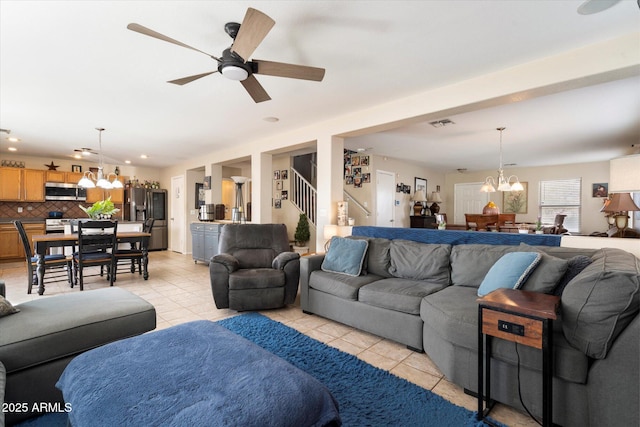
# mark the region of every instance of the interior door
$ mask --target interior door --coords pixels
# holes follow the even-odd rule
[[[394,215],[395,191],[395,173],[378,170],[376,173],[376,226],[393,227],[395,218]]]
[[[171,239],[171,250],[180,253],[186,253],[185,246],[185,232],[186,228],[185,219],[185,211],[186,201],[184,187],[184,176],[176,176],[171,178],[171,188],[169,196],[170,202],[170,214],[169,227]]]
[[[465,213],[470,213],[481,214],[485,205],[490,201],[490,193],[483,192],[479,191],[483,183],[462,183],[454,185],[454,224],[465,224]]]

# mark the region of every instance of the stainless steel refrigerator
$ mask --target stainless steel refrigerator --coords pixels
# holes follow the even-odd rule
[[[159,189],[130,188],[125,190],[125,200],[124,211],[125,220],[136,221],[144,221],[150,217],[155,219],[151,234],[149,245],[149,250],[164,250],[168,248],[167,190]]]

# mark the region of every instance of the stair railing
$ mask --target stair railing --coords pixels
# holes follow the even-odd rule
[[[309,221],[313,226],[316,226],[317,216],[317,191],[295,168],[291,168],[292,184],[292,190],[291,201],[300,211],[302,213],[306,214]]]

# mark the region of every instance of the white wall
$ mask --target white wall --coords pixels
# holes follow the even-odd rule
[[[604,199],[592,197],[592,183],[606,183],[609,179],[609,161],[600,162],[529,168],[508,167],[505,171],[506,175],[517,175],[520,181],[528,183],[528,213],[517,215],[517,221],[528,222],[532,223],[536,221],[538,214],[539,196],[538,192],[540,180],[554,180],[576,178],[580,178],[582,182],[581,234],[590,234],[595,231],[606,231],[608,227],[603,213],[599,212]],[[492,170],[473,173],[451,173],[446,175],[446,183],[444,187],[443,199],[449,207],[453,208],[454,185],[458,183],[483,182],[487,176],[497,177],[497,172]],[[502,212],[503,205],[503,192],[490,193],[490,200],[500,207]]]

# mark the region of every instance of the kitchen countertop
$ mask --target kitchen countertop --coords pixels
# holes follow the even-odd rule
[[[11,222],[15,220],[19,220],[23,223],[39,223],[44,224],[46,219],[42,218],[19,218],[15,217],[17,218],[0,218],[0,224],[8,224],[13,223]]]

